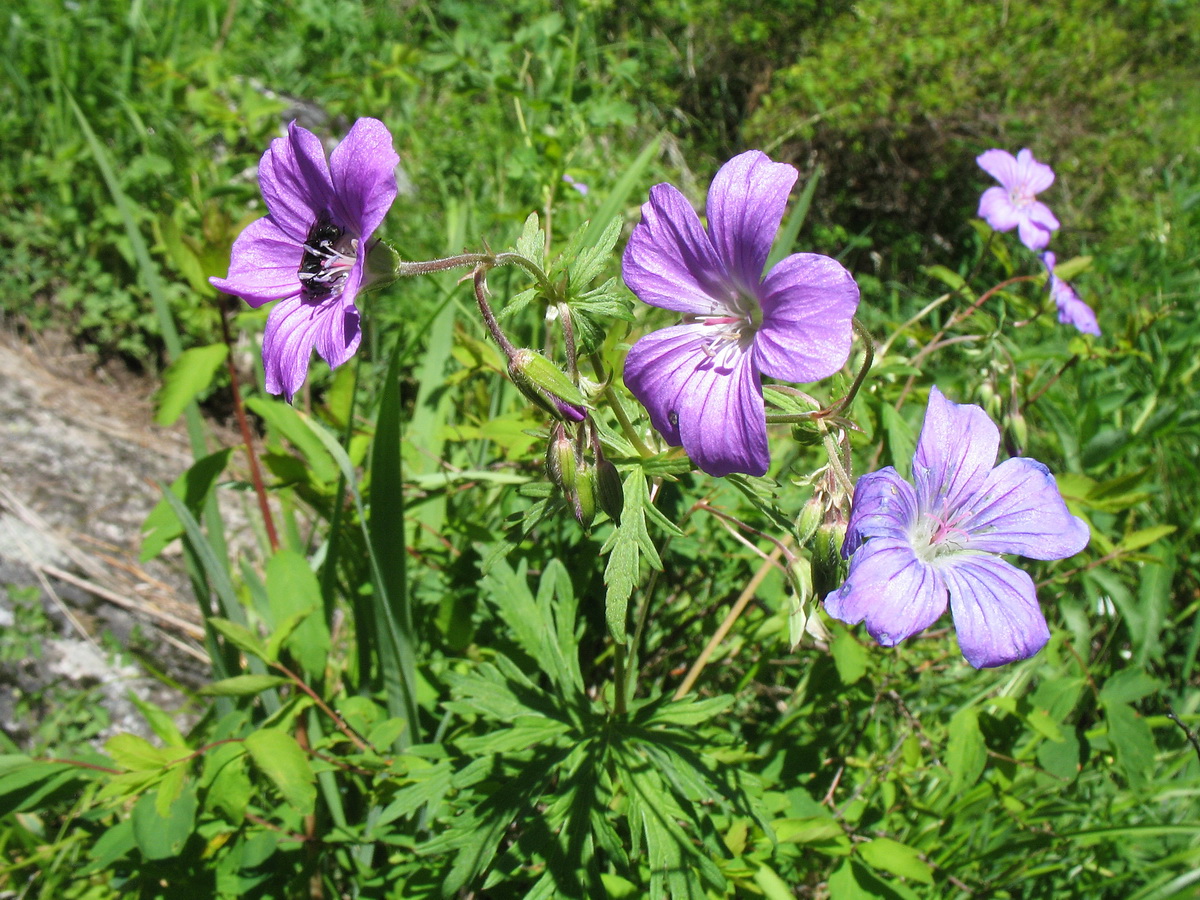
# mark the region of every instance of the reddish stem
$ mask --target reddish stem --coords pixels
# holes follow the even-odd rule
[[[269,506],[265,487],[240,392],[239,382],[233,358],[233,347],[230,332],[223,308],[219,316],[221,323],[223,338],[228,350],[226,359],[235,411],[248,459],[252,481],[272,553],[278,551],[280,544],[277,532]]]

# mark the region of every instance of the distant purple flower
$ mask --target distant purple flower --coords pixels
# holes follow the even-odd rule
[[[623,376],[628,387],[647,409],[654,427],[673,445],[682,445],[701,470],[718,477],[732,473],[766,474],[769,458],[760,374],[791,381],[810,382],[831,375],[845,363],[852,343],[851,321],[860,293],[850,273],[832,258],[814,254],[794,254],[779,262],[764,277],[763,270],[798,172],[791,166],[773,162],[760,151],[749,151],[730,160],[716,173],[707,197],[708,230],[679,190],[666,183],[653,187],[623,256],[623,279],[643,302],[682,314],[682,323],[642,337],[627,355]]]
[[[1000,432],[979,406],[950,403],[934,386],[913,461],[914,488],[891,467],[861,477],[856,487],[843,555],[852,555],[846,583],[825,598],[825,608],[832,617],[855,625],[865,619],[868,632],[883,646],[892,646],[931,625],[943,614],[949,601],[963,655],[976,668],[996,666],[1032,656],[1044,646],[1050,635],[1029,575],[999,557],[1003,553],[1045,560],[1065,558],[1080,552],[1089,542],[1089,529],[1082,520],[1070,514],[1047,467],[1032,459],[1012,458],[995,467]]]
[[[1058,318],[1060,323],[1074,325],[1080,332],[1099,336],[1101,333],[1095,313],[1078,295],[1069,283],[1058,278],[1055,273],[1056,257],[1052,251],[1046,251],[1041,258],[1048,271],[1048,285],[1050,294],[1058,308]]]
[[[1001,186],[988,188],[981,197],[978,213],[994,230],[1003,232],[1018,228],[1021,242],[1035,252],[1047,246],[1052,232],[1060,227],[1059,221],[1046,205],[1036,200],[1036,194],[1048,189],[1056,177],[1050,166],[1036,161],[1029,149],[1021,149],[1016,158],[1006,151],[992,148],[977,157],[977,162],[982,169],[999,181]]]
[[[313,347],[334,368],[354,354],[362,337],[354,298],[363,285],[364,263],[372,236],[398,194],[394,170],[399,161],[386,126],[376,119],[360,118],[332,153],[328,165],[320,139],[292,121],[286,137],[275,139],[260,161],[258,177],[269,215],[250,224],[234,242],[228,278],[209,278],[219,290],[239,296],[254,307],[280,299],[268,316],[263,345],[266,390],[274,394],[283,393],[290,402],[305,380]]]
[[[563,173],[562,181],[570,186],[583,196],[587,196],[590,190],[589,186],[585,183],[576,181],[570,174]]]

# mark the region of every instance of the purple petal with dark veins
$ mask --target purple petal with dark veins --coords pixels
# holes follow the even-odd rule
[[[706,207],[709,235],[740,290],[749,293],[754,292],[761,280],[764,266],[781,223],[790,192],[799,174],[793,166],[774,162],[762,151],[749,151],[732,158],[719,169],[710,186]]]
[[[331,154],[329,165],[336,204],[340,208],[342,222],[365,242],[382,222],[397,194],[395,171],[399,158],[393,147],[392,138],[384,123],[372,118],[360,118]],[[360,245],[360,255],[365,253],[365,247]]]
[[[1000,437],[998,429],[979,406],[951,403],[935,385],[931,390],[925,418],[914,455],[912,471],[922,513],[954,512],[980,490],[996,460]]]
[[[653,425],[671,445],[682,445],[697,466],[710,475],[722,476],[736,472],[762,476],[770,465],[761,384],[748,353],[727,348],[714,356],[705,351],[715,336],[712,328],[698,324],[668,327],[641,338],[631,349],[625,360],[624,379],[627,386],[648,411]]]
[[[836,260],[817,254],[794,254],[779,262],[768,274],[760,290],[764,320],[755,337],[755,358],[758,369],[771,377],[800,382],[812,382],[831,375],[844,365],[850,351],[853,332],[851,322],[859,302],[859,289],[850,273]]]
[[[1014,554],[1041,560],[1062,559],[1081,552],[1089,541],[1090,533],[1086,523],[1069,513],[1050,471],[1038,461],[1027,458],[1014,458],[1005,461],[991,471],[978,494],[968,504],[974,515],[961,521],[958,526],[969,534],[968,549],[993,553]]]
[[[312,226],[324,211],[334,212],[333,189],[321,142],[315,135],[292,122],[287,137],[275,139],[260,161],[259,182],[270,216],[283,232],[300,244],[304,243]],[[338,222],[344,228],[350,223]]]
[[[987,555],[961,554],[941,569],[950,592],[950,603],[961,651],[969,663],[976,668],[993,667],[1034,656],[1049,640],[1049,630],[1037,601],[1034,583],[1028,574],[997,557]]]
[[[912,486],[900,476],[894,468],[889,467],[861,476],[856,484],[847,531],[842,553],[844,558],[849,558],[867,538],[891,538],[905,541],[918,516],[916,493]]]
[[[651,188],[649,201],[642,206],[642,220],[634,229],[623,255],[622,272],[626,284],[645,303],[681,313],[707,314],[731,309],[733,287],[725,267],[693,208],[676,188],[664,183]]]
[[[853,625],[864,620],[869,633],[883,646],[892,646],[933,624],[947,608],[947,589],[938,569],[921,561],[906,540],[874,537],[854,554],[846,581],[838,590],[826,595],[825,610],[833,617]]]
[[[274,300],[297,295],[302,288],[296,275],[303,256],[303,248],[277,226],[271,219],[261,218],[246,227],[233,243],[228,278],[211,277],[209,281],[219,290],[240,297],[255,308]]]

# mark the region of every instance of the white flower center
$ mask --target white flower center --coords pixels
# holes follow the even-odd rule
[[[755,297],[737,291],[724,302],[713,300],[711,311],[706,313],[688,313],[683,316],[683,324],[699,324],[712,329],[712,334],[703,346],[704,352],[719,365],[731,363],[729,357],[743,353],[753,344],[754,337],[761,326],[763,317],[761,305]]]
[[[969,533],[959,526],[965,520],[970,518],[973,514],[970,510],[959,511],[951,517],[939,512],[928,512],[919,515],[916,523],[909,535],[911,545],[919,558],[926,562],[931,562],[940,557],[960,552],[965,549],[970,537]]]
[[[1030,190],[1027,184],[1022,183],[1013,186],[1009,191],[1009,198],[1013,205],[1018,209],[1022,209],[1034,203],[1036,198],[1036,194]]]
[[[342,286],[357,258],[359,243],[358,238],[352,237],[332,222],[326,213],[314,223],[303,246],[304,253],[297,274],[306,299],[322,301],[341,291]]]

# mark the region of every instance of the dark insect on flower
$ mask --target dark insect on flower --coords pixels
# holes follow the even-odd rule
[[[344,252],[336,245],[345,237],[346,232],[330,221],[327,215],[316,223],[303,247],[304,253],[298,272],[298,278],[307,296],[311,299],[323,299],[329,296],[345,279],[357,255],[357,239],[350,239],[351,247],[345,248],[351,252]]]

